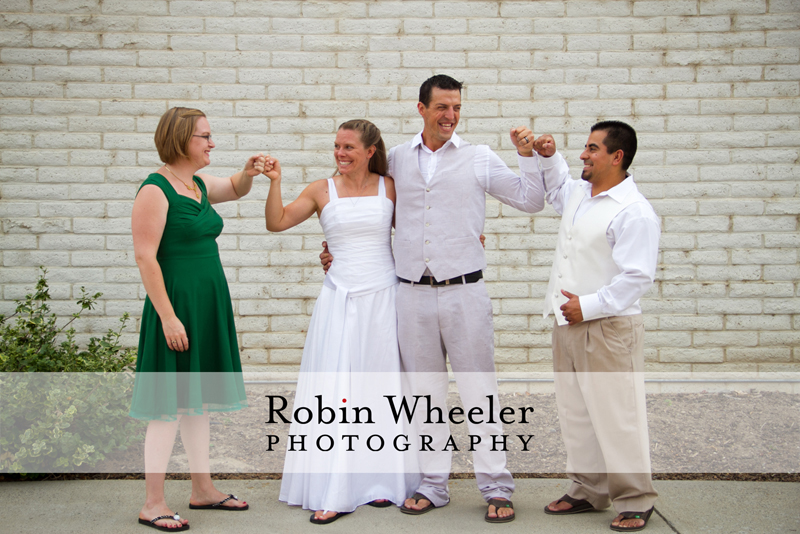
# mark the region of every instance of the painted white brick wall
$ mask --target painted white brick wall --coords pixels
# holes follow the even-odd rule
[[[4,0],[0,17],[0,277],[3,313],[33,285],[39,265],[47,266],[57,312],[70,313],[81,286],[105,293],[99,305],[80,326],[82,340],[107,330],[126,311],[138,317],[144,296],[132,253],[129,214],[137,186],[159,162],[151,138],[160,115],[173,105],[199,107],[208,113],[217,144],[210,173],[231,174],[254,151],[271,152],[285,164],[285,198],[293,198],[308,183],[331,174],[331,144],[338,123],[363,116],[379,124],[390,147],[407,139],[422,127],[415,108],[419,83],[434,73],[446,73],[466,82],[460,134],[472,142],[488,144],[513,166],[516,158],[505,131],[521,123],[531,126],[537,134],[551,133],[574,168],[591,124],[606,117],[631,122],[640,134],[640,151],[631,170],[663,221],[659,278],[644,300],[648,369],[669,371],[746,370],[800,370],[799,228],[800,202],[800,3],[793,0],[570,1],[351,1]],[[265,232],[262,209],[268,186],[262,179],[244,201],[218,206],[227,224],[219,243],[233,299],[244,363],[251,366],[296,370],[322,273],[317,260],[322,235],[316,219],[280,235]],[[548,369],[551,323],[539,316],[559,220],[551,208],[534,217],[487,200],[487,279],[494,304],[498,369],[506,371]],[[132,330],[124,339],[134,345],[138,336]]]

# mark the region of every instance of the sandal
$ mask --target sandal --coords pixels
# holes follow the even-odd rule
[[[226,498],[219,502],[214,504],[203,505],[199,505],[189,504],[190,509],[201,510],[214,510],[237,511],[244,511],[249,509],[249,505],[245,503],[245,505],[241,507],[223,506],[224,503],[230,500],[239,500],[234,494],[229,494]]]
[[[436,508],[428,497],[420,493],[416,493],[411,497],[416,501],[423,499],[428,500],[430,504],[423,508],[418,510],[406,507],[405,504],[399,509],[403,513],[411,515],[421,515],[430,511]]]
[[[495,506],[496,510],[496,514],[500,508],[511,508],[513,512],[513,505],[512,501],[508,500],[503,500],[493,498],[486,502],[489,505]],[[516,518],[515,513],[509,516],[503,517],[498,516],[494,518],[489,517],[489,512],[487,507],[487,511],[484,518],[486,522],[493,523],[503,523],[512,521]]]
[[[337,512],[335,515],[327,519],[316,519],[315,513],[310,516],[310,522],[313,524],[322,525],[331,523],[337,520],[343,516],[348,515],[353,512]]]
[[[622,515],[622,520],[629,519],[640,519],[644,520],[644,525],[637,527],[610,526],[610,530],[621,532],[634,532],[643,530],[647,525],[647,523],[654,509],[652,506],[650,509],[644,512],[623,512],[618,515]]]
[[[373,507],[380,508],[385,508],[391,506],[392,506],[392,502],[388,500],[383,500],[383,502],[372,501],[367,503],[366,504]]]
[[[554,511],[550,509],[548,505],[544,507],[544,512],[553,515],[566,515],[594,511],[595,509],[587,500],[581,499],[575,499],[566,494],[556,501],[556,503],[565,502],[572,505],[572,508],[560,511]]]
[[[179,522],[182,520],[178,514],[172,515],[163,515],[155,518],[149,521],[144,519],[139,518],[138,521],[139,523],[152,528],[162,531],[173,532],[177,532],[189,530],[190,527],[189,524],[183,524],[180,526],[172,528],[155,524],[157,521],[165,519],[171,519]]]

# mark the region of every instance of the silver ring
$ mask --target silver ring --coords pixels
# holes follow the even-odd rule
[[[524,138],[524,139],[527,144],[529,141],[526,135]]]

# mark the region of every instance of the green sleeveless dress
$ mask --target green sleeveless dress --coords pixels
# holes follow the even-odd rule
[[[197,415],[210,411],[235,411],[247,406],[230,294],[219,256],[216,240],[223,228],[223,221],[208,201],[205,183],[197,175],[192,178],[202,193],[201,202],[178,194],[168,180],[158,173],[152,173],[141,186],[153,184],[162,189],[169,203],[165,226],[157,254],[167,293],[177,316],[185,327],[189,343],[188,351],[177,352],[168,347],[160,319],[149,298],[145,300],[141,321],[135,383],[130,415],[139,419],[154,420],[175,420],[177,414]]]

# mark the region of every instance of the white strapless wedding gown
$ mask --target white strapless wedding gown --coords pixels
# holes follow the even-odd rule
[[[293,413],[300,407],[307,407],[312,415],[310,422],[303,423],[309,412],[291,423],[290,435],[295,437],[295,451],[287,450],[279,499],[291,505],[301,505],[304,509],[348,512],[375,499],[387,499],[399,505],[417,489],[419,482],[415,443],[411,426],[395,422],[385,395],[395,395],[397,405],[404,389],[397,338],[395,298],[398,283],[390,241],[394,205],[386,196],[384,178],[380,177],[378,196],[350,198],[338,198],[333,178],[328,180],[330,201],[322,210],[320,220],[333,260],[314,308],[304,348]],[[325,422],[335,413],[335,420],[327,425],[318,421],[318,404],[333,410],[324,413]],[[353,408],[370,408],[373,423],[367,423],[366,411],[360,411],[361,423],[356,423]],[[342,421],[342,408],[346,409],[346,422]],[[299,439],[305,435],[302,452]],[[408,442],[408,452],[399,451]]]

